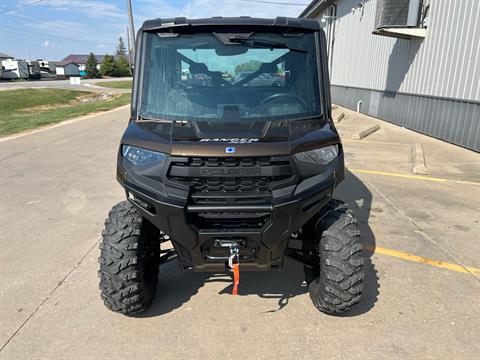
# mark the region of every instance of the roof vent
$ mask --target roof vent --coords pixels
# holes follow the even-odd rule
[[[283,26],[287,26],[288,24],[288,19],[285,17],[276,17],[274,24],[276,25]]]
[[[185,17],[176,17],[174,20],[175,25],[183,25],[187,24],[187,18]]]

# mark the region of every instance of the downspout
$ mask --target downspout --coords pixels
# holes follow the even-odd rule
[[[362,99],[361,101],[360,99],[357,103],[356,112],[359,113],[361,112]]]

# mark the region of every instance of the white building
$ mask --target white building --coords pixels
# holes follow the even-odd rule
[[[315,0],[302,12],[301,17],[318,19],[325,30],[329,55],[329,67],[333,102],[352,109],[359,107],[362,112],[428,135],[475,150],[480,152],[480,25],[480,0]]]

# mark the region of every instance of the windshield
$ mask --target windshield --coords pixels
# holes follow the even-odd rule
[[[193,120],[231,122],[256,120],[297,119],[321,115],[316,55],[316,48],[314,34],[308,33],[285,36],[273,33],[237,34],[214,33],[178,34],[167,36],[149,32],[146,36],[142,97],[140,108],[140,115],[145,118],[157,118],[171,120]]]

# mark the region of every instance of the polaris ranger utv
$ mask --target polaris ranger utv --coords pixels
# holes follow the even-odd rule
[[[320,311],[332,314],[347,311],[359,302],[363,288],[362,247],[357,223],[352,212],[346,204],[332,198],[335,189],[344,178],[344,156],[340,138],[332,122],[325,36],[315,20],[285,18],[267,19],[218,17],[207,19],[174,18],[146,21],[138,34],[130,121],[122,138],[118,154],[117,179],[125,190],[127,200],[114,206],[106,221],[102,239],[99,276],[101,293],[105,306],[114,311],[130,315],[145,310],[154,297],[160,263],[177,258],[182,271],[233,273],[233,294],[237,293],[240,273],[244,271],[265,271],[283,269],[285,255],[301,262],[310,270],[307,280],[310,297]],[[173,249],[161,249],[161,243],[171,242]]]

